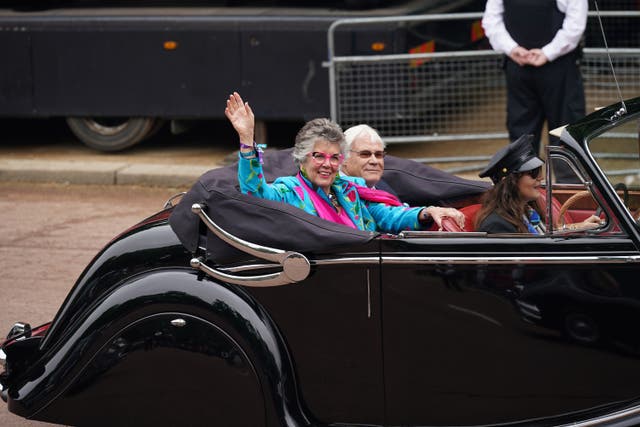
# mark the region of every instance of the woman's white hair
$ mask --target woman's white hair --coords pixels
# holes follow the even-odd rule
[[[371,141],[381,143],[383,151],[386,147],[386,144],[375,129],[368,125],[364,124],[361,124],[351,127],[344,131],[344,134],[346,143],[345,154],[346,159],[349,155],[352,145],[355,140],[361,136],[368,136]]]
[[[318,118],[310,121],[305,124],[296,135],[294,149],[292,154],[295,164],[299,167],[303,164],[308,154],[312,152],[315,144],[318,139],[322,139],[333,144],[338,144],[341,152],[344,156],[346,148],[345,137],[340,126],[328,119],[324,118]]]

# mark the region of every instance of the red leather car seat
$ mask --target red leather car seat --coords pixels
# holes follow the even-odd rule
[[[482,205],[480,204],[472,204],[474,205],[465,206],[459,210],[465,215],[465,231],[476,231],[475,226],[475,220],[476,216]]]
[[[459,209],[465,216],[465,225],[464,230],[460,229],[457,223],[451,218],[447,217],[443,219],[442,224],[443,230],[452,232],[471,231],[475,231],[474,221],[477,213],[481,206],[481,204],[474,204]]]
[[[442,222],[443,230],[453,232],[459,232],[464,231],[471,232],[476,231],[475,226],[475,218],[482,205],[480,204],[475,204],[466,206],[459,209],[465,216],[465,227],[463,231],[454,220],[450,218],[444,218]],[[561,207],[561,203],[556,198],[552,198],[552,210],[554,219],[558,219],[559,214]],[[576,222],[568,210],[565,214],[566,223],[572,223]],[[542,192],[540,198],[539,202],[541,206],[546,206],[546,193]]]
[[[560,221],[559,215],[562,205],[555,197],[552,197],[552,218],[556,223]],[[573,223],[578,222],[572,215],[570,211],[565,211],[565,223],[570,224],[568,223]],[[546,209],[546,191],[541,191],[541,194],[539,198],[539,205]]]

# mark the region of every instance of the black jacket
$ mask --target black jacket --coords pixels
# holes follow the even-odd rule
[[[477,228],[477,231],[480,231],[490,233],[514,233],[518,232],[515,226],[506,220],[505,218],[494,212],[485,218]]]

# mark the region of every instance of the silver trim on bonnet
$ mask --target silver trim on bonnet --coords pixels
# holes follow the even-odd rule
[[[363,265],[374,264],[380,264],[380,256],[365,256],[363,257],[355,257],[335,258],[331,258],[319,260],[311,260],[312,265],[330,265],[353,264]]]
[[[410,257],[388,256],[380,257],[354,257],[314,260],[309,260],[312,266],[353,264],[362,265],[383,264],[387,265],[426,264],[464,264],[475,265],[498,264],[603,264],[611,264],[640,263],[640,255],[610,256],[569,256],[565,257],[557,256],[512,256],[478,257],[474,255],[464,256]],[[277,264],[249,264],[239,266],[220,268],[219,271],[231,273],[279,267]]]
[[[625,421],[623,419],[634,415],[639,417],[640,413],[640,406],[633,406],[635,407],[624,410],[594,418],[585,421],[579,422],[572,422],[559,427],[587,427],[599,425],[616,421]]]
[[[610,263],[636,263],[640,262],[640,255],[614,256],[569,256],[565,257],[559,256],[524,256],[504,257],[500,256],[492,257],[478,257],[473,254],[467,257],[453,256],[449,257],[445,256],[429,257],[411,257],[381,256],[382,264],[469,264],[473,265],[484,264],[577,264]]]

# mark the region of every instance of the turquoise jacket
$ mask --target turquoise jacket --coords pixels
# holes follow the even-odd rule
[[[355,225],[361,230],[378,231],[396,234],[404,230],[416,230],[422,228],[417,218],[422,207],[412,208],[401,206],[391,206],[381,203],[361,200],[355,187],[349,184],[350,182],[360,186],[366,186],[364,178],[338,176],[331,186],[339,202]],[[245,159],[239,155],[238,177],[240,188],[243,193],[270,200],[281,201],[297,207],[313,215],[318,215],[310,198],[295,176],[280,177],[271,184],[267,183],[263,175],[262,166],[257,158]],[[330,205],[330,201],[324,192],[318,187],[317,194]],[[305,180],[310,189],[316,187],[307,180]]]

